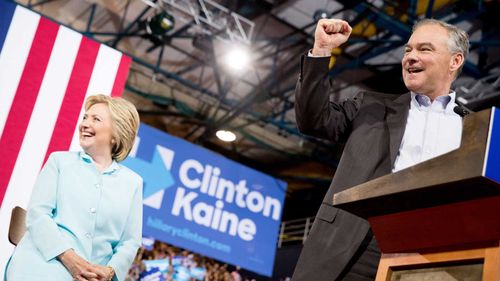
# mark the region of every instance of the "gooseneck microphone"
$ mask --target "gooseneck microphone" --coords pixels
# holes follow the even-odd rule
[[[462,117],[462,118],[471,113],[472,112],[464,107],[465,106],[460,105],[456,105],[453,110],[455,113]]]

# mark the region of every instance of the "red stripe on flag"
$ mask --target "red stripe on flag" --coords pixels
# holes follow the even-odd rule
[[[112,97],[121,96],[124,89],[125,83],[128,77],[129,67],[131,63],[131,58],[128,56],[122,54],[118,70],[115,79],[113,87],[111,94]]]
[[[37,28],[23,71],[22,75],[7,118],[3,133],[0,140],[0,202],[2,202],[24,138],[36,101],[52,51],[59,27],[60,26],[51,21],[42,17],[39,22]]]
[[[68,150],[71,144],[74,132],[77,125],[79,116],[86,94],[93,70],[100,45],[96,42],[86,37],[82,37],[78,52],[66,90],[50,142],[45,157],[44,164],[50,154],[55,151]]]

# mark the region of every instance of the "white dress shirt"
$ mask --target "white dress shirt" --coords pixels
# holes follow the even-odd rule
[[[457,114],[453,110],[455,106],[455,92],[451,92],[449,95],[437,97],[432,103],[428,96],[411,93],[411,101],[409,113],[403,138],[400,147],[392,172],[396,172],[419,163],[459,148],[461,140],[462,130],[462,118]]]

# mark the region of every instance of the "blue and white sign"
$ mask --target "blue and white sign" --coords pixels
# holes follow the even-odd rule
[[[150,236],[168,243],[268,276],[272,275],[278,233],[286,188],[286,183],[232,161],[205,149],[145,125],[141,124],[139,131],[139,138],[133,153],[122,163],[142,175],[144,182],[144,209],[143,236]]]
[[[487,149],[485,159],[484,173],[483,171],[484,176],[495,181],[500,184],[500,109],[493,106],[491,116],[490,129],[488,139]]]
[[[145,270],[141,273],[141,277],[140,281],[162,281],[169,280],[178,281],[205,280],[205,276],[207,272],[206,268],[198,266],[188,265],[183,265],[182,261],[184,257],[173,257],[171,266],[168,258],[163,259],[151,260],[142,260],[145,266]],[[170,268],[173,271],[169,272]]]

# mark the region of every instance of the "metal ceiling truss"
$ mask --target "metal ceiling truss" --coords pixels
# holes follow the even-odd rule
[[[255,113],[245,112],[256,98],[265,99],[267,95],[272,98],[268,91],[260,92],[261,87],[257,85],[250,85],[256,88],[258,92],[252,95],[248,101],[230,101],[226,99],[226,95],[231,86],[231,83],[226,83],[222,86],[222,75],[218,68],[215,54],[212,54],[211,60],[202,60],[183,50],[169,44],[168,46],[192,58],[198,62],[191,65],[174,73],[164,70],[159,66],[162,60],[164,45],[163,45],[158,57],[156,66],[146,62],[140,58],[133,56],[134,61],[153,70],[155,73],[160,74],[169,79],[173,79],[190,88],[201,92],[219,100],[219,105],[225,107],[230,110],[238,103],[240,107],[226,112],[225,117],[214,124],[209,124],[210,132],[222,126],[227,126],[227,123],[237,117],[243,112],[248,113],[257,120],[272,124],[277,127],[280,131],[286,131],[287,133],[299,135],[294,123],[283,121],[284,114],[293,107],[293,102],[286,100],[279,121],[275,121],[271,118],[264,116],[255,116]],[[112,37],[104,42],[116,47],[123,38],[137,36],[143,36],[144,31],[140,28],[140,23],[145,21],[152,6],[146,6],[142,12],[121,32],[93,32],[88,28],[84,33],[89,36],[93,37],[98,35]],[[181,75],[202,66],[213,68],[218,91],[217,94],[199,84],[183,79]],[[282,48],[271,49],[267,54],[263,53],[257,60],[269,57],[273,57],[272,71],[278,68],[277,64],[280,51],[285,48],[289,49],[307,43],[302,39],[292,41],[292,45],[286,45]],[[280,80],[276,78],[272,78],[267,82],[270,86],[265,88],[273,89],[274,88],[279,89]],[[288,41],[288,34],[280,38],[272,40],[266,45],[270,47],[273,42]],[[183,33],[176,31],[175,33],[168,35],[167,43]],[[92,23],[95,6],[92,7],[87,26],[92,26]],[[295,64],[289,68],[289,75],[297,68]],[[213,22],[213,19],[205,18],[199,22]],[[180,30],[184,31],[191,26],[187,24]],[[170,0],[168,4],[173,4]],[[303,52],[300,49],[298,53]],[[232,77],[226,77],[228,80]],[[262,50],[266,48],[259,48]]]
[[[357,12],[358,17],[354,19],[354,23],[360,22],[363,18],[369,18],[380,32],[375,37],[385,33],[391,36],[395,35],[401,39],[380,40],[376,38],[360,38],[350,39],[344,48],[357,44],[363,44],[368,47],[362,55],[348,57],[349,61],[342,65],[334,67],[330,72],[330,77],[336,77],[346,70],[369,66],[365,62],[370,59],[398,48],[406,43],[411,34],[411,27],[416,20],[423,15],[417,15],[416,10],[417,0],[411,0],[407,12],[408,18],[407,22],[403,22],[399,19],[402,15],[390,15],[385,12],[388,10],[394,10],[402,2],[396,2],[384,1],[383,7],[377,7],[368,2],[360,2],[352,8]],[[426,17],[433,17],[439,19],[443,19],[452,24],[457,24],[466,21],[470,21],[487,12],[483,1],[450,1],[450,5],[445,5],[442,9],[433,11],[433,6],[435,1],[429,1],[425,14]],[[471,41],[471,51],[480,48],[484,55],[489,47],[498,47],[500,42],[499,37],[499,30],[495,30],[488,34],[483,34],[483,38],[496,38],[493,40],[485,40]],[[478,79],[488,74],[483,65],[477,65],[467,60],[463,68],[464,73]],[[449,18],[454,9],[457,12],[455,18]],[[342,56],[348,56],[348,54],[342,52]],[[370,66],[377,66],[372,64]]]
[[[250,45],[253,34],[255,24],[250,20],[242,16],[211,0],[199,0],[195,1],[185,0],[162,0],[158,1],[142,0],[146,4],[158,10],[175,10],[186,16],[177,18],[185,22],[194,22],[196,28],[199,32],[219,39],[225,41],[237,41]]]

